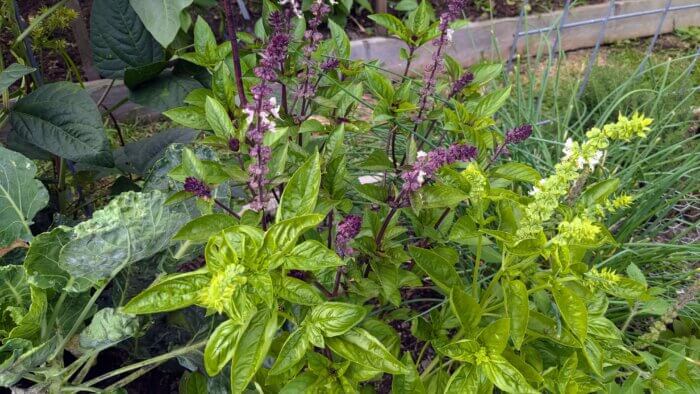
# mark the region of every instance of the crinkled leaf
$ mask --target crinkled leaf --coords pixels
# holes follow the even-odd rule
[[[113,164],[109,143],[104,130],[101,116],[95,103],[87,92],[75,84],[67,82],[58,82],[42,86],[18,101],[11,112],[10,121],[15,133],[27,142],[53,154],[74,161],[110,168]]]
[[[282,276],[276,283],[275,287],[276,295],[281,298],[295,304],[312,306],[322,303],[324,299],[317,289],[308,283],[299,279],[287,276]]]
[[[146,193],[126,192],[115,198],[104,208],[94,213],[93,218],[77,225],[71,233],[71,238],[62,249],[59,258],[59,266],[73,276],[79,278],[85,278],[94,282],[105,279],[126,266],[138,261],[152,256],[167,247],[176,231],[187,219],[186,215],[165,204],[166,196],[157,191]]]
[[[278,222],[269,228],[265,235],[263,243],[263,249],[271,255],[277,252],[288,252],[293,249],[297,240],[303,233],[319,224],[325,216],[317,214],[309,214]]]
[[[90,19],[90,40],[95,64],[101,76],[105,78],[122,78],[126,68],[143,66],[163,60],[164,56],[162,48],[153,38],[130,5],[128,0],[95,0],[92,4],[92,9]]]
[[[48,203],[48,192],[41,182],[35,179],[36,167],[33,162],[20,154],[4,148],[0,145],[0,249],[19,239],[30,241],[32,237],[30,226],[36,213]]]
[[[81,333],[79,339],[81,347],[87,349],[103,349],[114,345],[133,336],[139,328],[138,320],[133,316],[124,314],[111,308],[105,308],[98,311],[93,317],[90,323]]]

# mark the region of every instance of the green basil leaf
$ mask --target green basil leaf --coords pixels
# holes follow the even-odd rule
[[[326,343],[331,350],[337,354],[348,360],[366,367],[374,369],[395,375],[406,374],[408,369],[400,362],[385,348],[383,344],[370,334],[364,330],[359,328],[354,328],[343,335],[326,339]]]
[[[291,302],[295,304],[312,306],[317,305],[323,302],[324,298],[316,288],[308,283],[296,278],[287,276],[283,276],[276,281],[275,290],[278,297]]]
[[[236,345],[245,327],[241,325],[236,321],[230,319],[218,325],[209,337],[204,352],[204,363],[206,371],[210,376],[215,376],[221,371],[233,356],[236,350]]]
[[[603,375],[604,352],[600,345],[597,341],[590,337],[586,337],[582,351],[585,359],[593,372],[599,377]]]
[[[436,184],[434,185],[426,185],[420,188],[418,192],[414,193],[412,200],[413,204],[418,207],[427,209],[432,208],[440,208],[453,207],[458,204],[467,199],[468,195],[459,189],[443,184]]]
[[[205,104],[205,113],[206,119],[209,124],[211,129],[214,131],[215,135],[228,139],[236,136],[236,132],[230,119],[226,109],[217,99],[207,96]]]
[[[218,233],[223,229],[237,225],[238,223],[237,219],[227,214],[220,214],[216,214],[204,215],[193,220],[184,225],[174,236],[172,240],[187,240],[196,243],[204,243],[212,236]]]
[[[523,163],[509,162],[496,167],[493,171],[492,176],[514,181],[521,181],[533,184],[537,184],[542,179],[542,175],[535,169]]]
[[[437,349],[439,353],[443,354],[448,357],[455,360],[465,362],[472,362],[474,354],[478,352],[481,347],[477,341],[472,339],[462,339],[440,347]]]
[[[527,329],[529,314],[529,305],[527,289],[524,283],[518,280],[510,280],[505,287],[505,295],[506,309],[510,322],[510,336],[513,341],[515,349],[519,350],[524,340]]]
[[[334,252],[318,241],[313,240],[309,240],[296,245],[289,254],[284,257],[284,268],[289,269],[311,271],[340,266],[344,264],[341,258]]]
[[[588,311],[585,302],[571,290],[564,286],[558,283],[553,286],[551,291],[557,306],[563,318],[567,325],[581,342],[585,340],[588,328]]]
[[[480,383],[479,372],[475,366],[471,365],[462,365],[452,374],[445,390],[445,394],[478,393]]]
[[[186,371],[182,376],[179,382],[178,394],[200,394],[207,393],[207,377],[199,372],[190,372]]]
[[[271,255],[277,252],[283,252],[287,253],[293,249],[298,238],[305,232],[321,223],[324,219],[324,215],[316,214],[310,214],[281,221],[271,226],[265,234],[263,244],[263,250]]]
[[[401,360],[406,367],[407,372],[401,375],[397,375],[392,378],[392,393],[399,394],[424,394],[426,391],[415,365],[409,352],[405,352]]]
[[[452,264],[442,256],[430,250],[409,246],[409,252],[418,266],[429,275],[432,281],[445,292],[450,292],[452,288],[459,287],[463,287],[463,283]]]
[[[296,170],[287,184],[281,197],[277,212],[276,219],[278,222],[296,217],[313,213],[319,193],[321,177],[320,160],[320,154],[316,153]]]
[[[620,180],[617,178],[611,178],[596,183],[590,186],[583,192],[579,198],[579,202],[585,207],[590,207],[595,204],[604,202],[610,195],[619,189]]]
[[[326,302],[313,308],[306,319],[309,324],[319,328],[326,337],[335,337],[344,334],[363,320],[366,315],[366,309],[359,305],[336,302]]]
[[[480,365],[481,369],[492,383],[500,389],[508,393],[529,394],[537,394],[539,392],[530,386],[520,371],[514,367],[503,357],[499,355],[491,355],[489,361]]]
[[[282,347],[276,359],[274,364],[269,373],[271,375],[276,375],[284,373],[296,365],[300,361],[302,360],[310,348],[310,344],[306,337],[304,330],[298,329],[289,336]]]
[[[196,303],[199,291],[208,286],[210,280],[210,276],[203,272],[196,271],[187,273],[168,276],[158,281],[142,292],[130,300],[122,309],[123,313],[138,314],[147,314],[171,311],[184,308]]]
[[[368,19],[370,19],[379,25],[387,29],[389,33],[396,36],[402,40],[406,42],[410,41],[411,34],[408,29],[401,20],[390,14],[386,13],[378,14],[369,15]]]
[[[211,127],[206,117],[205,109],[200,107],[189,105],[191,106],[186,106],[176,107],[163,112],[163,115],[175,122],[183,126],[199,130],[210,130]]]
[[[482,308],[476,299],[460,288],[455,287],[451,290],[450,297],[450,307],[455,316],[457,317],[462,327],[467,330],[471,330],[478,326],[482,316]]]
[[[501,354],[508,343],[510,332],[510,319],[506,318],[502,318],[493,322],[483,329],[479,337],[480,341],[484,344],[485,347],[489,349],[491,354]]]
[[[238,340],[231,362],[231,390],[233,394],[236,394],[244,392],[248,384],[261,366],[267,354],[277,329],[277,309],[267,309],[258,312],[253,316],[247,327]]]
[[[338,58],[349,58],[350,56],[351,47],[349,39],[344,29],[339,25],[331,19],[328,19],[328,27],[330,31],[331,35],[331,39],[337,52]]]
[[[0,72],[0,94],[10,87],[14,83],[24,76],[29,74],[35,71],[36,69],[23,65],[16,63],[14,63],[9,66]]]

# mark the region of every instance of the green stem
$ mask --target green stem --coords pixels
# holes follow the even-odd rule
[[[478,282],[480,263],[481,257],[482,241],[482,237],[480,234],[477,241],[477,246],[476,257],[474,265],[473,275],[472,282],[472,290],[473,296],[477,301],[479,298],[479,289]]]
[[[62,291],[60,296],[55,305],[55,306],[46,326],[48,328],[52,328],[57,320],[58,313],[62,307],[68,294],[68,291]],[[71,276],[68,280],[64,288],[64,289],[69,288],[73,285],[75,279]],[[42,333],[42,338],[45,338],[44,333]]]
[[[120,368],[99,376],[85,383],[85,386],[94,386],[95,384],[107,379],[117,376],[130,371],[146,367],[152,364],[159,363],[176,357],[205,346],[207,340],[203,340],[198,342],[149,359]]]

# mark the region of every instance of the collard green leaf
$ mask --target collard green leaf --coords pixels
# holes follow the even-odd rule
[[[196,243],[203,243],[208,241],[210,237],[224,229],[237,225],[239,221],[230,215],[226,214],[215,213],[199,217],[187,223],[177,232],[173,238],[173,240],[187,240]]]
[[[450,297],[450,307],[455,316],[457,317],[462,327],[467,330],[470,330],[478,326],[479,322],[481,321],[482,309],[477,300],[462,289],[456,287],[451,290]]]
[[[464,286],[453,265],[441,255],[430,250],[409,246],[409,252],[419,267],[428,274],[433,282],[445,292],[450,292],[452,288]]]
[[[93,218],[74,227],[70,239],[62,248],[59,258],[59,266],[74,277],[85,278],[93,283],[108,278],[127,265],[152,256],[167,247],[176,231],[187,219],[186,215],[165,204],[166,196],[157,191],[147,193],[127,192],[115,198],[104,208],[94,213]]]
[[[489,362],[481,364],[480,367],[487,377],[495,386],[504,391],[509,393],[528,394],[535,394],[539,392],[534,390],[528,383],[520,371],[511,365],[506,359],[499,355],[491,355]]]
[[[267,309],[258,312],[253,316],[247,327],[238,340],[231,362],[231,390],[233,394],[242,393],[261,366],[267,354],[277,329],[277,313],[276,309]]]
[[[0,93],[1,93],[10,87],[14,83],[24,76],[29,74],[35,71],[35,69],[30,67],[25,66],[17,63],[13,63],[5,69],[0,72]]]
[[[58,82],[45,85],[19,100],[11,112],[10,119],[14,132],[21,138],[29,143],[63,158],[78,162],[111,168],[113,161],[108,140],[105,133],[98,108],[87,92],[75,84],[67,82]]]
[[[95,0],[92,5],[90,20],[90,38],[95,64],[101,76],[105,78],[123,78],[125,69],[132,67],[139,67],[164,60],[164,54],[162,48],[147,30],[127,0]]]
[[[326,302],[313,308],[309,314],[306,321],[311,325],[320,329],[326,337],[335,337],[344,334],[363,320],[366,314],[366,310],[362,306],[353,304],[337,302]]]
[[[196,271],[187,273],[169,276],[163,279],[158,281],[128,302],[122,309],[123,313],[138,314],[147,314],[171,311],[187,307],[196,303],[199,292],[209,284],[210,278],[206,273]]]
[[[365,330],[358,328],[354,328],[343,335],[326,339],[326,343],[332,351],[346,359],[366,367],[392,374],[397,375],[406,373],[406,367],[398,360],[385,348],[383,344]]]
[[[162,112],[173,109],[182,105],[186,96],[195,89],[202,87],[201,83],[193,78],[168,72],[164,72],[160,76],[142,84],[135,88],[130,90],[129,95],[130,100],[143,106]],[[187,127],[197,128],[189,124],[181,123]]]
[[[289,336],[282,347],[276,359],[274,364],[269,373],[271,375],[278,375],[283,373],[295,366],[298,362],[302,360],[311,346],[309,341],[307,339],[304,330],[298,329]]]
[[[103,349],[114,345],[124,340],[129,338],[135,334],[139,326],[138,321],[135,317],[116,311],[112,308],[105,308],[98,311],[93,317],[90,323],[81,333],[79,339],[81,347],[87,349]]]
[[[10,332],[8,338],[21,338],[30,340],[36,343],[40,338],[45,316],[48,308],[47,296],[44,290],[38,288],[30,287],[31,300],[31,304],[26,314],[17,320],[17,324]]]
[[[31,299],[30,288],[27,282],[24,270],[21,266],[15,265],[0,266],[0,336],[6,337],[11,330],[15,327],[16,323],[13,319],[13,314],[24,314],[31,303]]]
[[[230,319],[218,325],[209,337],[204,352],[204,361],[206,372],[211,376],[217,375],[231,359],[236,349],[236,345],[240,336],[245,328],[238,322]]]
[[[32,238],[30,226],[36,213],[48,203],[48,192],[41,182],[35,179],[36,167],[33,162],[20,154],[4,148],[0,145],[0,249],[19,239],[29,242]]]
[[[520,349],[526,334],[529,316],[529,305],[527,289],[524,283],[518,280],[511,280],[505,285],[506,308],[508,316],[510,319],[510,335],[516,349]]]
[[[552,289],[552,294],[563,319],[574,334],[582,342],[585,340],[588,328],[588,310],[583,299],[567,287],[559,284],[555,284]]]
[[[40,366],[46,362],[55,351],[58,344],[58,336],[53,336],[35,347],[31,347],[31,343],[22,339],[13,339],[11,349],[13,356],[0,364],[0,387],[9,387],[15,385],[27,372],[36,370]],[[0,350],[5,350],[3,345]]]
[[[197,136],[197,132],[193,130],[185,128],[175,128],[162,131],[152,136],[136,141],[128,143],[124,146],[114,151],[114,157],[116,166],[123,171],[137,174],[144,175],[153,164],[161,157],[168,146],[175,143],[186,143],[190,142]]]
[[[314,240],[309,240],[296,245],[288,255],[284,259],[284,267],[287,269],[303,270],[310,271],[339,266],[344,264],[338,255],[319,242]]]
[[[320,187],[321,176],[320,161],[320,155],[316,153],[297,169],[287,184],[281,197],[277,212],[276,219],[278,222],[300,216],[313,213],[316,203]]]
[[[193,0],[130,0],[131,5],[147,29],[160,44],[164,47],[168,47],[172,42],[181,26],[180,14],[185,8],[191,4]]]

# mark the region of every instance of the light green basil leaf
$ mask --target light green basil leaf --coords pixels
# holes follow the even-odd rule
[[[320,154],[316,153],[296,170],[287,184],[281,197],[277,211],[276,220],[278,222],[296,217],[313,213],[319,193],[321,177],[320,160]]]
[[[36,167],[33,162],[22,155],[4,148],[0,145],[0,224],[0,249],[19,239],[29,242],[32,238],[32,233],[29,226],[32,224],[32,220],[38,211],[48,204],[48,192],[41,182],[35,179],[36,173]]]
[[[527,289],[524,283],[518,280],[511,280],[504,286],[506,307],[507,313],[510,320],[510,335],[516,349],[520,349],[525,337],[529,316],[529,305]]]
[[[406,367],[406,374],[401,375],[397,375],[392,378],[392,393],[401,394],[424,394],[426,391],[415,365],[409,352],[405,352],[401,360]]]
[[[176,107],[163,112],[163,115],[175,122],[186,127],[199,130],[210,130],[211,127],[206,117],[205,108],[190,105],[186,106]]]
[[[241,325],[236,321],[230,319],[218,325],[209,337],[204,352],[204,363],[206,371],[210,376],[217,375],[231,359],[236,351],[236,345],[245,327]]]
[[[483,343],[485,347],[489,349],[491,354],[501,354],[507,345],[510,333],[510,319],[506,318],[502,318],[491,323],[481,331],[479,338],[481,343]]]
[[[282,347],[276,359],[274,364],[269,373],[271,375],[276,375],[284,373],[296,365],[300,361],[302,360],[310,348],[310,344],[306,337],[304,330],[298,329],[289,336]]]
[[[359,305],[336,302],[326,302],[313,308],[306,319],[309,324],[319,328],[326,337],[333,337],[345,334],[347,332],[362,321],[366,315],[366,309]]]
[[[122,308],[122,312],[133,314],[147,314],[171,311],[187,307],[196,303],[199,292],[209,284],[210,279],[209,275],[203,272],[196,271],[182,274],[168,276],[154,283],[148,288],[132,299]]]
[[[271,226],[265,234],[263,242],[263,248],[267,253],[271,255],[277,252],[282,252],[287,253],[293,249],[298,238],[305,232],[321,223],[324,218],[324,215],[314,214],[310,214],[281,221]]]
[[[552,289],[552,294],[562,317],[568,326],[581,342],[585,340],[588,328],[588,311],[584,300],[577,295],[571,290],[564,286],[559,284],[555,284]]]
[[[445,394],[452,394],[475,393],[479,392],[480,379],[479,378],[479,372],[475,366],[467,364],[460,367],[452,374],[445,390]]]
[[[215,135],[228,139],[236,136],[236,132],[225,108],[217,99],[207,96],[205,104],[205,115],[211,129],[214,131]]]
[[[600,345],[597,341],[590,337],[586,337],[584,341],[584,345],[582,349],[583,355],[591,369],[597,376],[602,376],[603,372],[604,352]]]
[[[338,58],[349,58],[351,48],[349,39],[345,31],[341,26],[336,23],[331,19],[328,19],[328,27],[330,31],[331,35],[331,39],[337,52]]]
[[[464,193],[459,189],[444,184],[425,185],[417,192],[416,192],[412,200],[414,205],[421,208],[440,208],[453,207],[458,204],[467,199],[468,195]]]
[[[311,271],[340,266],[344,264],[338,255],[319,242],[314,240],[309,240],[296,245],[289,254],[284,257],[284,268],[289,269]]]
[[[253,316],[247,327],[238,340],[231,362],[231,390],[233,394],[242,393],[261,366],[267,354],[277,329],[277,313],[276,309],[267,309],[258,312]]]
[[[514,367],[503,357],[499,355],[491,355],[489,361],[480,365],[480,368],[491,382],[500,389],[508,393],[529,394],[537,394],[539,392],[531,387],[521,372]]]
[[[216,214],[205,215],[197,218],[187,223],[174,235],[173,240],[187,240],[196,243],[205,243],[210,237],[224,229],[230,227],[237,225],[239,221],[230,215],[214,213]]]
[[[278,297],[291,302],[295,304],[313,306],[322,303],[324,299],[318,290],[313,286],[306,282],[299,279],[287,276],[283,276],[276,281],[275,290]]]
[[[463,339],[437,348],[438,352],[445,355],[450,358],[458,361],[467,362],[472,362],[474,354],[478,352],[481,347],[477,341],[472,339]]]
[[[413,246],[409,246],[409,252],[419,267],[428,274],[433,282],[445,292],[450,292],[453,287],[462,287],[463,283],[452,264],[439,254],[427,249],[418,248]]]
[[[381,342],[364,330],[359,328],[354,328],[341,336],[327,338],[326,342],[329,348],[335,353],[350,361],[354,362],[363,366],[395,375],[406,374],[408,369],[388,351]]]
[[[509,162],[496,167],[493,171],[492,176],[514,181],[521,181],[536,185],[542,178],[541,174],[537,170],[525,164],[516,162]]]
[[[476,299],[460,288],[455,287],[451,290],[450,297],[450,307],[453,313],[458,319],[462,327],[467,330],[470,330],[478,326],[482,316],[482,308]]]

